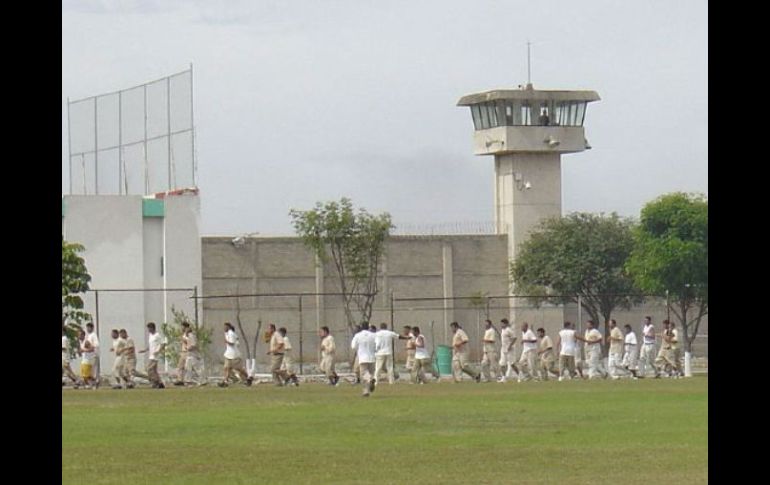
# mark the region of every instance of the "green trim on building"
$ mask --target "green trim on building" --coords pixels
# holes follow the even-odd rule
[[[143,217],[165,217],[165,207],[164,200],[158,199],[143,199],[143,205],[142,203],[143,213]]]

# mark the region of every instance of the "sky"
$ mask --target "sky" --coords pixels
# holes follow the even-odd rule
[[[62,0],[62,195],[68,192],[67,101],[135,86],[194,66],[194,111],[202,235],[262,234],[293,235],[289,209],[310,209],[318,202],[348,197],[371,213],[390,212],[396,225],[427,231],[440,227],[488,225],[493,221],[494,157],[473,155],[470,109],[455,105],[462,95],[495,89],[513,89],[527,81],[527,41],[531,42],[532,83],[536,89],[596,90],[602,99],[588,105],[584,128],[592,150],[562,156],[562,211],[609,212],[637,218],[644,204],[671,191],[708,193],[708,9],[706,0],[623,2],[607,0],[568,1],[436,0],[419,1],[138,0],[110,1]]]

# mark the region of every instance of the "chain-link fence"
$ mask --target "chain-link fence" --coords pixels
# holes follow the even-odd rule
[[[137,86],[122,90],[72,101],[68,100],[69,193],[81,195],[98,194],[148,194],[195,186],[195,150],[193,116],[193,84],[192,66],[188,70]]]
[[[231,322],[241,335],[241,351],[246,359],[252,359],[257,372],[265,372],[269,364],[268,347],[264,334],[269,324],[285,327],[292,346],[291,354],[301,374],[319,373],[320,347],[319,329],[327,325],[336,342],[338,367],[344,372],[355,357],[349,346],[354,332],[348,325],[341,297],[336,293],[292,293],[270,294],[253,294],[208,295],[200,297],[205,325],[213,326],[214,340],[209,357],[213,365],[222,366],[224,350],[222,323]],[[571,321],[580,333],[585,331],[587,322],[591,317],[585,307],[576,303],[561,305],[533,305],[529,298],[513,296],[471,296],[451,298],[377,295],[370,320],[378,328],[382,322],[400,334],[405,325],[419,326],[429,352],[434,353],[439,345],[451,346],[452,334],[448,324],[457,321],[470,338],[470,359],[474,362],[481,361],[484,321],[489,318],[499,333],[499,319],[506,318],[512,321],[516,332],[520,334],[521,323],[528,322],[533,329],[543,328],[554,341],[564,321]],[[628,323],[641,339],[642,318],[650,316],[658,329],[663,319],[676,320],[664,297],[646,296],[643,303],[628,309],[616,309],[612,315],[620,327]],[[693,343],[693,357],[705,368],[708,355],[708,315],[701,322],[698,336]],[[396,343],[395,361],[402,366],[406,359],[405,340]],[[607,336],[603,321],[598,329]],[[520,354],[520,337],[514,349]],[[684,348],[684,336],[680,325],[681,344]]]
[[[200,307],[196,305],[198,288],[167,288],[165,289],[92,289],[83,295],[84,310],[90,314],[100,343],[98,371],[99,376],[111,375],[115,356],[110,350],[112,346],[111,329],[126,329],[129,337],[133,338],[137,351],[147,348],[147,334],[146,324],[151,321],[155,322],[159,331],[164,323],[174,323],[173,311],[182,312],[189,321],[197,327],[200,323]],[[159,369],[161,374],[171,374],[176,367],[176,360],[166,359]],[[147,353],[137,354],[139,367],[143,367],[147,357]]]

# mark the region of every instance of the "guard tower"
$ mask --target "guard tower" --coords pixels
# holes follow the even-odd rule
[[[493,155],[495,163],[495,181],[494,188],[496,233],[508,235],[508,255],[511,260],[515,258],[519,245],[528,238],[528,234],[542,219],[561,215],[561,154],[585,151],[590,148],[583,129],[587,103],[601,99],[595,91],[535,90],[531,83],[520,89],[510,90],[495,90],[463,96],[456,105],[470,107],[474,126],[474,154],[479,155]]]

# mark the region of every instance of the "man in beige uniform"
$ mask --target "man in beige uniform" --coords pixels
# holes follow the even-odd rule
[[[335,371],[335,362],[334,362],[336,350],[335,341],[327,326],[323,326],[320,331],[321,343],[321,360],[320,365],[321,369],[329,380],[329,385],[335,386],[338,384],[339,378]]]
[[[122,352],[125,347],[125,340],[121,339],[120,334],[118,329],[114,329],[111,331],[112,345],[109,351],[115,354],[112,370],[112,374],[115,384],[111,387],[114,389],[121,389],[125,386],[127,387],[127,381],[123,379],[125,385],[121,386],[121,380],[125,373],[123,368],[124,366],[124,360]]]
[[[540,373],[543,380],[547,381],[549,372],[558,375],[558,372],[555,367],[555,358],[552,341],[550,337],[546,335],[544,328],[540,327],[537,331],[537,334],[540,340],[538,348],[538,352],[540,363]]]
[[[516,365],[514,347],[517,338],[513,328],[509,324],[508,319],[504,318],[500,320],[501,326],[501,330],[500,334],[501,340],[500,359],[499,363],[501,376],[498,382],[504,383],[508,379],[512,378],[514,369],[518,375],[518,368]]]
[[[468,351],[467,346],[469,339],[467,335],[462,329],[457,322],[453,322],[449,325],[453,332],[453,338],[452,342],[453,350],[453,357],[452,361],[453,375],[454,382],[460,382],[462,378],[462,372],[466,373],[473,378],[476,382],[480,382],[480,374],[473,371],[468,364]]]
[[[617,325],[616,320],[612,319],[609,322],[610,333],[609,338],[609,354],[608,359],[609,375],[615,380],[619,379],[626,374],[625,373],[622,365],[623,357],[624,336],[623,333]]]
[[[483,338],[483,355],[481,365],[482,373],[486,382],[490,382],[499,375],[498,358],[496,346],[496,331],[489,319],[485,320],[485,332]]]
[[[664,373],[670,376],[675,366],[673,356],[673,352],[671,340],[673,336],[671,329],[669,320],[664,320],[663,323],[664,328],[662,334],[662,343],[656,358],[654,364],[659,374]]]
[[[185,336],[190,326],[189,322],[185,321],[181,323],[182,333],[180,340],[180,348],[177,365],[176,374],[177,379],[174,383],[175,386],[181,386],[185,385],[186,365],[187,365],[188,345]]]
[[[202,386],[207,383],[203,375],[202,368],[202,360],[198,343],[198,338],[189,324],[184,327],[184,332],[182,336],[182,340],[186,349],[185,363],[182,377],[185,384],[195,386]]]
[[[587,329],[583,337],[576,335],[576,339],[585,343],[586,360],[588,364],[588,379],[606,378],[607,374],[601,361],[602,355],[601,343],[603,339],[601,334],[592,320],[587,320]]]
[[[284,345],[285,345],[283,337],[277,332],[274,324],[269,324],[268,333],[270,336],[270,341],[268,354],[271,355],[271,372],[273,377],[273,381],[276,386],[283,386],[289,379],[287,372],[281,368],[285,351]]]
[[[79,387],[79,380],[71,368],[70,361],[70,343],[66,331],[65,327],[63,325],[62,330],[62,379],[65,374],[73,381],[75,388]],[[63,381],[61,385],[64,385]]]
[[[671,334],[669,341],[671,345],[671,356],[674,363],[674,376],[678,378],[684,375],[681,362],[681,345],[679,341],[679,332],[674,322],[670,322],[670,326]]]
[[[119,333],[121,337],[125,342],[125,345],[121,351],[121,355],[123,356],[123,378],[126,383],[127,388],[134,388],[135,384],[132,378],[139,377],[150,381],[149,376],[136,370],[137,365],[136,350],[134,340],[128,336],[126,329],[121,329]]]
[[[416,338],[412,331],[412,327],[407,325],[403,327],[403,335],[407,341],[405,345],[406,351],[406,361],[405,366],[406,370],[411,372],[412,371],[415,358],[416,347],[415,340]]]
[[[292,346],[285,327],[277,329],[284,341],[284,355],[281,370],[285,371],[288,376],[287,384],[289,381],[294,385],[298,387],[299,383],[295,370],[295,368],[292,356]]]

